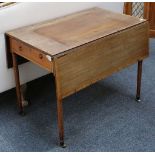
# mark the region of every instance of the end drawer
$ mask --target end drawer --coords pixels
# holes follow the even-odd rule
[[[51,60],[49,59],[50,57],[47,55],[32,47],[26,44],[15,39],[11,38],[10,41],[11,52],[13,52],[23,57],[40,66],[51,72],[53,72],[53,65],[52,58]]]

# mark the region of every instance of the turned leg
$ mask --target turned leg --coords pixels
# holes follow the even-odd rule
[[[16,89],[17,101],[19,108],[19,114],[24,115],[24,110],[22,104],[22,98],[20,86],[19,72],[18,68],[17,59],[17,55],[14,53],[12,53],[13,65],[14,74],[16,86]]]
[[[141,84],[142,72],[142,62],[144,61],[140,60],[142,61],[138,61],[138,65],[137,74],[137,88],[136,97],[136,101],[138,102],[142,101],[140,99],[141,88]]]

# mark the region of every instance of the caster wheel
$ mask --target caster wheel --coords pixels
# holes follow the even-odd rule
[[[141,102],[140,97],[136,97],[136,101],[139,102]]]
[[[23,111],[21,111],[20,110],[19,115],[24,116],[27,114]]]
[[[29,106],[29,102],[27,100],[23,100],[22,103],[23,107]]]
[[[66,148],[67,147],[65,143],[64,145],[64,142],[60,142],[60,145],[62,148]]]

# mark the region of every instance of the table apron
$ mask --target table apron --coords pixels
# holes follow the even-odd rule
[[[15,38],[10,38],[10,44],[11,52],[13,52],[22,57],[23,57],[28,60],[32,62],[49,71],[49,72],[53,72],[53,60],[49,58],[51,57],[49,56],[48,56],[40,51],[24,43],[19,40],[13,39]]]

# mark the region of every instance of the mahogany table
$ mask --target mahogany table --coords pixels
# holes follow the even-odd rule
[[[52,20],[16,29],[6,33],[6,36],[9,41],[7,42],[7,46],[12,54],[17,96],[18,106],[22,115],[24,111],[22,104],[22,100],[17,59],[17,55],[23,57],[47,70],[55,76],[57,103],[58,126],[59,130],[60,145],[64,147],[64,136],[63,113],[63,109],[62,100],[66,97],[118,71],[134,63],[138,62],[137,83],[137,90],[136,99],[140,101],[141,76],[142,74],[142,60],[148,56],[148,21],[134,17],[112,12],[98,8],[93,8],[76,13]]]

